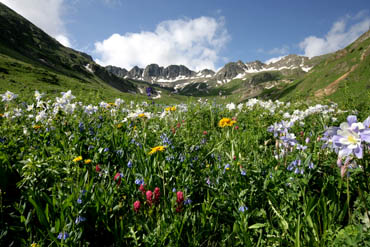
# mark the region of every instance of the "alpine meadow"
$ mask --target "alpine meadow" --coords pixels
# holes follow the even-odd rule
[[[7,6],[7,0],[0,3],[0,246],[260,246],[370,246],[370,32],[368,27],[343,47],[326,53],[309,55],[307,45],[304,55],[288,54],[268,61],[234,62],[226,61],[223,66],[201,67],[203,60],[212,65],[204,54],[222,53],[221,44],[231,42],[232,31],[223,31],[224,19],[219,17],[219,24],[214,18],[182,19],[179,30],[188,30],[204,22],[207,30],[222,30],[204,38],[202,31],[195,34],[202,37],[192,42],[207,42],[183,53],[195,64],[167,63],[155,59],[142,66],[139,59],[132,68],[106,63],[117,52],[106,45],[115,38],[129,47],[129,39],[139,40],[141,34],[155,54],[157,50],[149,45],[150,38],[170,43],[172,38],[159,36],[176,28],[175,20],[163,22],[155,31],[114,35],[102,42],[97,42],[94,57],[61,44],[56,38]],[[126,6],[124,1],[97,1],[112,11],[119,6]],[[349,21],[356,21],[363,18],[370,27],[370,18],[362,17],[369,13],[365,11]],[[327,36],[344,29],[338,23]],[[194,58],[190,54],[199,50],[207,51]],[[299,44],[320,40],[312,36]],[[113,50],[112,54],[99,57],[99,53]],[[281,54],[267,51],[260,49],[259,54]],[[191,37],[179,35],[184,42]],[[75,0],[75,5],[87,3]],[[180,46],[181,42],[166,48]],[[164,42],[162,52],[166,51]]]

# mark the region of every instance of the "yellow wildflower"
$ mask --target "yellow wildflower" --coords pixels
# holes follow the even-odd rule
[[[234,123],[235,125],[236,121],[229,118],[223,118],[219,121],[218,126],[224,128],[222,127],[231,126],[229,127],[233,126]]]
[[[3,116],[5,115],[0,113],[0,117],[5,117]]]
[[[35,125],[32,127],[36,130],[41,128],[41,126],[39,125]]]
[[[122,127],[122,124],[120,122],[118,125],[117,123],[117,127],[118,129]]]
[[[166,106],[165,111],[176,111],[176,106],[171,106],[173,107],[167,107]]]
[[[74,159],[73,158],[73,162],[78,162],[82,160],[82,156],[79,156]]]
[[[114,103],[108,103],[108,105],[113,106],[118,106]]]
[[[85,161],[84,159],[84,164],[89,164],[93,161],[90,159],[86,159]]]
[[[145,118],[147,116],[143,113],[142,113],[138,115],[138,117],[143,118]]]
[[[31,246],[32,247],[39,247],[40,245],[36,243],[32,243]]]
[[[165,150],[166,147],[164,146],[157,146],[153,148],[152,148],[150,152],[148,154],[150,155],[155,153],[159,151],[161,152]]]

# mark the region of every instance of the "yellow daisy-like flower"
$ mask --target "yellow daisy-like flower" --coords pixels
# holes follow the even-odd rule
[[[166,106],[165,111],[169,112],[167,111],[176,111],[176,106],[171,106],[173,107],[167,107]]]
[[[79,156],[74,159],[73,158],[73,162],[78,162],[82,160],[82,156]]]
[[[143,118],[145,118],[147,116],[143,113],[142,113],[138,115],[138,117]]]
[[[89,164],[93,161],[90,159],[86,159],[85,161],[84,159],[84,164]]]
[[[152,148],[150,152],[148,154],[150,155],[155,153],[159,151],[161,152],[165,150],[166,147],[164,146],[157,146],[153,148]]]
[[[229,127],[233,126],[236,122],[236,121],[229,118],[223,118],[219,121],[218,126],[223,128],[224,127],[229,126]]]
[[[40,245],[36,243],[32,243],[31,246],[32,247],[39,247]]]
[[[41,126],[39,125],[35,125],[32,127],[36,130],[41,128]]]
[[[118,106],[114,103],[107,103],[111,106]]]
[[[119,130],[122,126],[122,124],[120,122],[118,125],[117,123],[117,127]]]

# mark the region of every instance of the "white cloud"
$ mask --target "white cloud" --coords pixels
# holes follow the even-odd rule
[[[23,0],[0,0],[3,3],[30,21],[34,24],[66,46],[70,46],[71,45],[68,38],[65,27],[64,23],[61,17],[63,10],[63,0]]]
[[[362,34],[368,30],[370,26],[370,17],[365,13],[368,13],[363,11],[358,13],[355,17],[346,16],[346,17],[334,23],[330,31],[322,38],[314,36],[310,36],[304,39],[298,46],[304,51],[304,55],[310,57],[316,56],[328,53],[334,52],[345,47],[354,41]]]
[[[284,58],[285,57],[287,56],[285,55],[283,56],[282,56],[271,58],[265,61],[264,63],[267,64],[274,63]]]
[[[226,29],[222,18],[217,20],[210,17],[202,17],[194,19],[182,19],[165,21],[158,24],[154,32],[143,31],[139,33],[113,34],[109,38],[95,44],[95,52],[98,56],[97,62],[103,65],[113,65],[129,69],[136,65],[143,67],[152,63],[156,63],[162,66],[167,66],[173,64],[181,64],[193,69],[198,70],[206,68],[215,69],[215,64],[220,58],[218,54],[230,38]]]

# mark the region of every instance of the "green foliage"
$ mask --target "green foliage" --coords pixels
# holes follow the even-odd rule
[[[176,109],[163,105],[138,102],[129,103],[103,104],[90,114],[87,107],[77,105],[72,114],[67,110],[72,101],[59,105],[53,101],[46,103],[48,96],[44,96],[42,105],[30,98],[25,101],[29,104],[34,103],[33,109],[23,104],[19,98],[0,105],[0,154],[1,175],[0,186],[0,245],[26,246],[35,243],[45,246],[133,246],[313,246],[366,246],[369,242],[369,219],[367,214],[370,201],[367,175],[370,171],[368,161],[370,151],[366,150],[364,159],[357,160],[358,168],[353,169],[347,179],[342,179],[336,164],[336,154],[326,149],[321,149],[323,142],[316,139],[323,134],[324,126],[337,125],[349,114],[339,111],[319,112],[303,115],[301,123],[297,122],[291,129],[299,143],[304,143],[307,137],[306,149],[293,149],[286,153],[278,144],[280,140],[266,129],[271,125],[285,118],[283,113],[311,109],[307,104],[287,104],[267,102],[256,103],[248,102],[240,109],[229,110],[223,105],[213,102],[176,105]],[[156,199],[152,196],[149,201],[139,188],[139,180],[144,180],[146,190],[153,191],[158,186],[161,195]],[[288,169],[290,163],[298,159],[302,161],[301,167],[305,172],[295,172]],[[235,121],[231,126],[219,127],[220,119],[234,117]],[[164,145],[164,150],[149,154],[152,148]],[[135,212],[133,204],[140,200],[140,207]],[[178,191],[183,191],[184,202],[178,198]],[[35,120],[44,111],[47,117]],[[22,114],[17,116],[15,109],[22,109]],[[98,99],[85,104],[99,104]],[[309,168],[312,161],[314,167]]]

